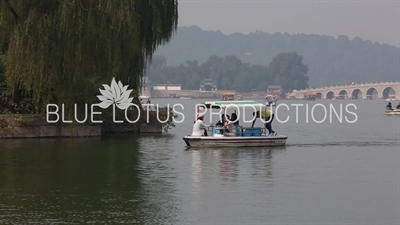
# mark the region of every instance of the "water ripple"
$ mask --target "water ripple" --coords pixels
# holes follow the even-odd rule
[[[354,141],[346,141],[342,142],[332,142],[316,143],[310,144],[312,143],[294,144],[288,144],[285,146],[290,147],[316,147],[335,146],[353,147],[357,147],[376,146],[399,146],[399,142],[392,141],[390,142],[382,142],[376,141],[372,142]]]

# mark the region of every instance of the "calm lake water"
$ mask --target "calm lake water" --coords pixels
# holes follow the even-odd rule
[[[283,148],[215,149],[187,150],[181,137],[191,133],[194,117],[194,106],[200,100],[152,99],[152,103],[167,104],[182,103],[186,109],[176,108],[185,114],[185,121],[163,135],[122,135],[105,138],[0,140],[0,224],[81,224],[85,223],[102,224],[322,224],[399,224],[400,206],[399,184],[400,166],[400,116],[384,116],[385,102],[380,100],[320,100],[312,102],[281,100],[280,104],[287,104],[289,108],[279,108],[279,119],[284,120],[290,116],[286,123],[273,122],[273,128],[277,132],[288,136],[287,146]],[[307,124],[305,106],[299,108],[298,122],[296,122],[296,108],[289,104],[309,104],[309,112],[316,103],[324,104],[328,110],[327,120],[320,124],[313,122],[310,111]],[[329,107],[331,103],[338,112],[342,103],[343,115],[356,123],[339,122],[334,113],[331,124],[329,120]],[[314,113],[317,121],[324,118],[322,107],[317,107]],[[349,105],[348,110],[355,113],[357,117],[345,111],[346,104],[355,104],[357,109]],[[217,115],[212,121],[217,123]]]

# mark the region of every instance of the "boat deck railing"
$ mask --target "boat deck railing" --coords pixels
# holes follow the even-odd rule
[[[219,126],[217,127],[213,126],[215,127],[210,127],[206,130],[209,132],[211,132],[212,133],[208,135],[210,136],[219,135],[228,136],[226,137],[239,136],[267,136],[267,129],[263,127],[252,127],[236,126],[236,132],[229,132],[229,129],[220,127]]]

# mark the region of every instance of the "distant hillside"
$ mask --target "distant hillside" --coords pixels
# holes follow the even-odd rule
[[[241,34],[237,33],[229,35],[225,35],[219,31],[204,31],[197,26],[179,28],[176,34],[168,44],[158,49],[154,55],[164,55],[167,60],[167,65],[176,65],[185,64],[187,60],[197,60],[199,64],[204,63],[210,55],[222,56],[233,55],[239,58],[243,62],[253,64],[269,65],[274,57],[280,53],[285,52],[296,52],[304,57],[303,62],[309,66],[308,76],[310,77],[309,86],[318,86],[340,84],[352,82],[397,81],[400,79],[399,66],[399,55],[400,49],[390,45],[374,43],[370,41],[365,41],[359,38],[351,40],[346,36],[341,36],[336,39],[334,37],[315,35],[295,34],[291,35],[278,33],[272,34],[261,32],[246,34]]]

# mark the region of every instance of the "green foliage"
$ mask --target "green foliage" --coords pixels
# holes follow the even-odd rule
[[[175,127],[174,120],[175,119],[179,116],[175,114],[173,108],[171,107],[161,107],[157,109],[160,121],[165,121],[162,125],[165,132],[167,132],[173,127]]]
[[[7,88],[5,69],[4,60],[4,56],[0,54],[0,114],[16,114],[29,113],[33,113],[35,109],[32,99],[29,93],[23,92],[19,92],[19,101],[17,102],[12,98],[12,94],[8,87]]]
[[[39,122],[43,120],[42,116],[33,114],[13,114],[11,115],[0,115],[0,129],[11,129],[15,127],[23,127],[34,126]]]
[[[6,0],[0,2],[0,47],[5,56],[6,77],[5,82],[9,93],[17,105],[25,104],[22,96],[28,96],[35,107],[34,112],[39,113],[44,112],[46,104],[50,103],[72,105],[73,103],[82,104],[86,103],[90,104],[96,101],[95,97],[101,84],[108,83],[113,77],[136,90],[140,90],[144,68],[158,46],[167,43],[176,29],[177,23],[177,0],[138,0],[126,1],[96,0],[78,1],[68,0],[64,1],[44,0],[25,1],[21,0]],[[72,107],[68,107],[67,115],[71,115]],[[22,111],[31,109],[21,108]]]
[[[185,65],[181,65],[176,67],[170,66],[160,66],[159,62],[155,67],[152,63],[147,71],[148,79],[162,83],[181,83],[184,89],[190,89],[194,90],[199,88],[199,83],[205,78],[211,78],[216,80],[219,89],[234,90],[241,92],[254,91],[254,90],[263,91],[267,90],[268,85],[281,85],[286,90],[300,89],[309,87],[307,83],[309,78],[306,75],[308,70],[308,66],[303,64],[302,57],[295,53],[283,53],[276,56],[268,67],[261,65],[251,65],[241,62],[237,57],[233,56],[217,57],[219,56],[210,56],[206,62],[199,66],[197,61],[187,61]],[[162,55],[157,58],[163,59]]]
[[[281,53],[273,59],[271,63],[268,68],[273,80],[273,83],[282,85],[282,88],[285,90],[303,89],[308,88],[307,81],[310,79],[306,75],[308,71],[308,66],[302,63],[302,58],[304,58],[296,53]]]

